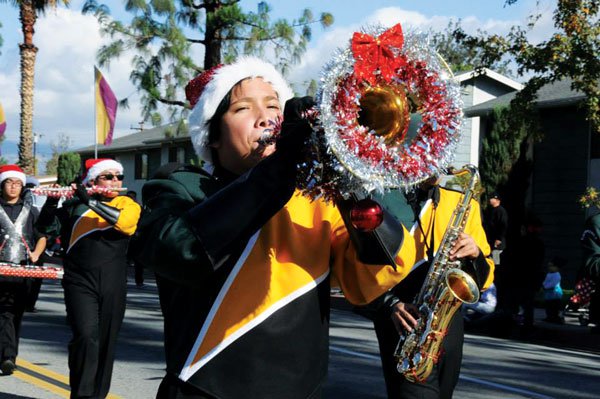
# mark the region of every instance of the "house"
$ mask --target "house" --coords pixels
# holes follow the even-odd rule
[[[558,255],[568,259],[567,271],[563,272],[563,277],[567,286],[572,286],[581,262],[581,250],[579,241],[584,221],[590,213],[579,206],[578,199],[588,186],[600,187],[600,133],[593,132],[590,122],[586,120],[585,110],[580,106],[585,97],[583,93],[571,90],[571,80],[564,80],[543,86],[539,91],[535,105],[539,112],[543,137],[541,141],[534,144],[530,150],[533,167],[527,194],[526,207],[534,212],[544,223],[542,238],[546,246],[546,260]],[[479,119],[480,132],[484,135],[491,130],[490,116],[494,108],[507,106],[514,96],[513,92],[466,109],[465,113],[467,117]]]
[[[480,104],[509,93],[521,90],[523,86],[519,83],[505,76],[486,68],[478,73],[473,71],[457,74],[454,78],[460,83],[462,93],[463,109],[467,109],[475,105]],[[466,164],[479,165],[479,160],[481,129],[479,117],[465,118],[463,125],[461,139],[458,144],[453,162],[454,167],[459,168]]]
[[[99,158],[110,158],[115,159],[123,165],[125,173],[123,187],[138,192],[138,198],[141,198],[141,190],[143,185],[161,165],[171,162],[192,163],[197,163],[197,158],[186,129],[177,129],[177,123],[144,130],[143,131],[114,139],[110,146],[98,145],[97,149]],[[83,161],[94,157],[95,147],[90,146],[75,151],[80,154]]]

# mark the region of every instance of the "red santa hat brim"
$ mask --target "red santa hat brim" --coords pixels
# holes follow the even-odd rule
[[[22,169],[16,165],[5,165],[0,168],[0,184],[5,180],[9,178],[19,179],[22,182],[23,186],[26,184],[26,176]]]
[[[86,161],[86,165],[87,171],[86,175],[82,183],[87,184],[93,181],[99,176],[101,172],[108,170],[116,170],[120,174],[122,174],[124,169],[121,163],[112,159],[95,159]]]
[[[271,84],[278,95],[282,109],[288,99],[293,98],[293,92],[281,74],[277,71],[273,65],[255,57],[241,57],[236,62],[208,71],[212,75],[209,81],[204,85],[191,114],[189,118],[189,131],[194,148],[199,158],[210,164],[213,163],[210,149],[208,145],[209,133],[208,121],[213,117],[221,101],[236,84],[244,79],[260,77]]]

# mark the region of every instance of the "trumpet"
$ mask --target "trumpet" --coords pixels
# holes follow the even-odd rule
[[[75,190],[69,186],[64,187],[37,187],[30,189],[31,193],[38,196],[45,196],[51,198],[62,198],[69,199],[73,197]],[[91,187],[87,187],[86,190],[89,195],[104,195],[110,193],[119,192],[119,193],[127,191],[127,188],[118,188],[102,187],[95,186]]]

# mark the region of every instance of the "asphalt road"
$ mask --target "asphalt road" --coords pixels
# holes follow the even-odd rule
[[[600,354],[562,349],[522,342],[471,335],[467,335],[464,351],[463,369],[454,398],[503,398],[597,398],[600,391]],[[67,345],[71,334],[66,324],[61,286],[55,282],[45,282],[37,305],[39,312],[25,314],[20,350],[19,371],[12,376],[0,376],[0,399],[39,399],[68,397]],[[130,284],[126,317],[119,340],[110,397],[141,399],[153,398],[164,372],[164,358],[162,344],[162,324],[155,286],[150,283],[142,290]],[[333,309],[331,317],[330,363],[328,380],[324,390],[324,397],[336,399],[386,398],[378,357],[376,340],[370,322],[348,311]]]

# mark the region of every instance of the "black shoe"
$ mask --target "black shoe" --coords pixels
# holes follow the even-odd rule
[[[11,359],[7,359],[1,362],[0,365],[0,369],[4,375],[11,375],[15,371],[17,367],[13,360],[9,360]]]
[[[25,311],[29,313],[37,313],[37,308],[33,307],[27,307]]]

